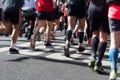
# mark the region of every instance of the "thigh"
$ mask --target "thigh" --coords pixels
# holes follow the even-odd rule
[[[83,19],[78,19],[79,22],[78,27],[82,29],[83,30],[84,30],[85,24],[85,18],[81,18]]]
[[[120,38],[119,34],[120,36],[120,31],[114,31],[116,32],[112,32],[110,36],[111,38],[111,43],[110,48],[119,48],[120,44]]]
[[[38,24],[37,22],[38,26],[39,27],[46,27],[46,20],[38,20]]]
[[[76,21],[76,18],[73,16],[68,16],[68,29],[74,29]]]

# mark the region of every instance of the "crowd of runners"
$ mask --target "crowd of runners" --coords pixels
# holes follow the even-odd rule
[[[83,45],[83,40],[86,40],[89,47],[90,45],[91,49],[91,54],[90,59],[88,65],[89,66],[94,69],[95,72],[101,73],[101,74],[105,72],[102,66],[102,62],[107,45],[108,37],[110,34],[110,41],[109,56],[111,65],[111,69],[110,73],[109,80],[116,80],[117,78],[117,67],[118,55],[118,51],[120,44],[120,1],[118,0],[0,0],[0,34],[8,36],[9,35],[11,35],[11,41],[10,48],[9,50],[10,54],[19,54],[19,52],[16,48],[15,46],[18,39],[18,37],[23,37],[23,33],[28,40],[30,40],[30,47],[33,51],[35,49],[35,45],[36,41],[40,41],[40,35],[44,33],[44,45],[46,48],[52,46],[53,46],[51,40],[51,39],[55,39],[55,37],[56,31],[61,30],[59,31],[64,31],[65,37],[65,41],[64,54],[66,57],[70,57],[69,49],[71,45],[74,41],[74,37],[78,39],[78,49],[75,51],[81,52],[85,50],[85,48]]]

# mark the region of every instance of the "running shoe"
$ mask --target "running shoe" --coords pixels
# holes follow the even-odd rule
[[[105,72],[102,66],[94,66],[94,71],[100,74],[106,73]]]
[[[79,46],[78,51],[79,52],[81,52],[85,50],[86,49],[82,46]]]
[[[112,70],[110,73],[109,80],[116,80],[117,76],[117,71],[116,70]]]
[[[87,43],[88,46],[91,47],[91,38],[88,38]]]
[[[19,54],[19,51],[18,50],[14,48],[15,49],[11,48],[9,50],[10,53],[8,54]]]
[[[88,66],[92,68],[94,68],[95,64],[95,59],[91,57],[90,56],[90,61],[88,62]]]
[[[52,45],[50,42],[46,41],[44,45],[46,46],[44,47],[51,47]]]

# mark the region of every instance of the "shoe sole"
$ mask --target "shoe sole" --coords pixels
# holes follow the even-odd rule
[[[18,52],[11,52],[8,54],[21,54]]]
[[[117,80],[115,79],[108,79],[111,80]]]
[[[93,70],[99,74],[102,74],[107,73],[105,71],[103,72],[96,69]]]

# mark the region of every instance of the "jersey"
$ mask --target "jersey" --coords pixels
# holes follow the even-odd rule
[[[3,7],[2,0],[0,0],[0,8],[2,8]]]
[[[36,11],[37,10],[39,12],[53,12],[54,11],[53,4],[53,0],[38,0],[37,3]]]
[[[22,7],[23,3],[23,0],[3,0],[3,10],[6,11],[10,10],[10,11],[14,10],[18,10]]]
[[[35,8],[36,6],[35,2],[33,1],[35,0],[24,0],[24,4],[22,8],[22,10],[26,10],[31,8]]]
[[[112,3],[109,7],[109,11],[108,9],[109,13],[108,11],[108,17],[113,19],[117,19],[120,20],[120,6],[113,4]]]

